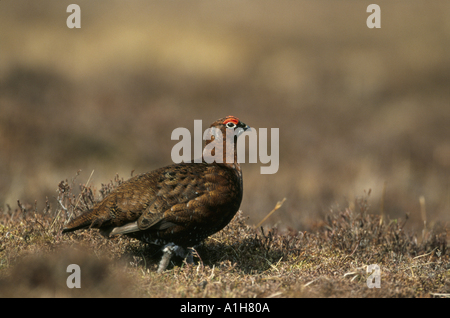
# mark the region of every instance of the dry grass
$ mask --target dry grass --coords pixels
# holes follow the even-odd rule
[[[195,265],[189,265],[176,258],[167,271],[161,274],[155,272],[161,256],[160,249],[125,237],[105,239],[95,231],[81,231],[68,235],[61,235],[61,228],[68,216],[91,205],[95,188],[83,187],[80,195],[76,196],[72,194],[72,182],[64,181],[59,186],[58,206],[49,208],[39,214],[32,206],[0,211],[0,296],[51,297],[268,297],[432,297],[450,294],[450,254],[447,244],[447,234],[450,228],[436,227],[423,233],[420,238],[404,230],[405,220],[380,220],[380,216],[367,213],[369,204],[366,197],[358,199],[353,206],[342,210],[331,211],[316,230],[308,232],[281,232],[276,228],[256,228],[246,224],[246,219],[241,211],[226,228],[208,239],[196,249]],[[69,264],[78,264],[82,272],[80,289],[69,289],[66,285],[67,274],[66,269]],[[377,263],[381,270],[381,289],[369,289],[366,283],[367,279],[366,266]],[[104,194],[121,182],[118,177],[98,192]]]

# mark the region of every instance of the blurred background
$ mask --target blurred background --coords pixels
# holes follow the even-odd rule
[[[366,24],[368,1],[318,1],[268,0],[186,1],[111,0],[105,1],[4,0],[0,2],[0,208],[16,207],[18,199],[44,208],[46,195],[54,208],[57,185],[61,180],[73,178],[81,170],[75,184],[85,184],[94,170],[90,183],[98,188],[118,174],[124,178],[171,164],[171,149],[178,141],[171,141],[171,132],[178,127],[193,129],[194,119],[202,119],[204,130],[217,118],[233,114],[254,128],[280,128],[280,167],[275,175],[260,175],[260,164],[243,164],[244,182],[244,199],[241,207],[251,224],[256,224],[285,196],[287,202],[264,223],[297,230],[313,229],[330,209],[343,209],[370,190],[369,204],[373,213],[379,213],[383,189],[385,184],[384,210],[392,219],[410,214],[409,227],[422,228],[420,197],[424,197],[428,224],[450,222],[450,1],[376,1],[381,8],[381,29],[369,29]],[[68,29],[66,7],[72,3],[81,6],[81,29]]]

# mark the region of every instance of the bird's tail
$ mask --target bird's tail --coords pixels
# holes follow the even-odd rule
[[[66,233],[74,231],[85,228],[88,228],[92,226],[94,222],[98,219],[98,214],[97,216],[96,210],[90,210],[85,212],[79,216],[71,220],[66,224],[65,225],[62,231],[62,233]]]

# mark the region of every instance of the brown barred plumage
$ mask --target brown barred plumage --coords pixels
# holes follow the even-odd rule
[[[103,235],[108,236],[123,234],[136,238],[144,242],[164,245],[163,250],[165,254],[160,264],[158,271],[165,270],[172,254],[186,255],[186,248],[194,246],[207,237],[223,229],[231,220],[239,209],[243,194],[243,183],[241,170],[237,159],[236,142],[238,136],[234,136],[234,163],[226,163],[225,152],[223,152],[223,163],[207,163],[205,151],[201,163],[185,163],[175,164],[136,176],[123,183],[90,210],[68,222],[63,229],[63,233],[85,228],[98,228]],[[242,132],[250,128],[236,117],[228,116],[214,122],[210,127],[220,129],[223,137],[223,144],[213,150],[210,155],[218,154],[214,152],[225,148],[226,134],[227,129],[235,129],[242,128]],[[213,137],[206,143],[216,143],[220,141]]]

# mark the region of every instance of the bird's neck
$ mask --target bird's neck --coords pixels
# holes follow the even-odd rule
[[[237,160],[237,143],[236,139],[233,135],[228,137],[228,141],[217,139],[212,136],[211,140],[207,140],[205,147],[203,151],[203,160],[209,163],[214,162],[232,167],[232,168],[240,170],[240,166]]]

